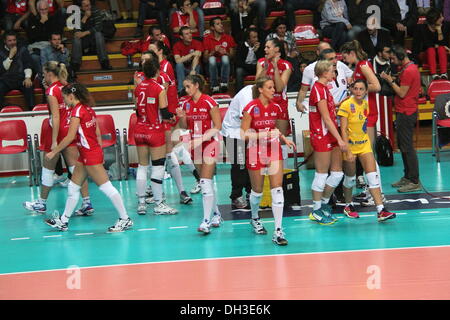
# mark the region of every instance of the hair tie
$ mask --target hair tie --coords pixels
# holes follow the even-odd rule
[[[76,88],[74,87],[72,87],[71,90],[72,93],[75,93],[76,92]]]

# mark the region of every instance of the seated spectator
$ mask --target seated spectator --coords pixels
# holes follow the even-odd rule
[[[117,22],[124,20],[124,19],[121,14],[120,8],[118,2],[118,0],[109,0],[109,5],[111,12],[115,18]],[[123,0],[124,5],[125,9],[127,12],[127,18],[125,18],[129,21],[133,20],[132,13],[132,1],[130,0]]]
[[[256,28],[249,28],[245,33],[245,40],[240,42],[237,48],[236,55],[236,92],[240,91],[244,85],[244,80],[245,76],[250,75],[256,75],[256,67],[257,61],[265,55],[264,48],[261,44],[258,37],[258,32]]]
[[[207,64],[209,73],[211,89],[211,93],[228,92],[228,84],[231,67],[231,61],[234,57],[236,44],[232,36],[228,34],[225,34],[222,20],[219,16],[210,20],[211,33],[206,36],[203,42],[204,52],[203,56],[205,64]],[[219,71],[220,69],[220,88],[218,77]]]
[[[6,11],[3,20],[3,28],[5,31],[14,30],[20,30],[21,27],[26,28],[27,19],[30,14],[28,3],[29,0],[6,0]]]
[[[442,13],[433,7],[428,13],[426,17],[426,24],[422,24],[417,26],[413,42],[413,53],[415,60],[419,60],[418,57],[421,53],[425,53],[428,64],[430,68],[430,72],[433,80],[441,78],[443,79],[447,79],[447,53],[450,49],[447,47],[448,35],[444,35],[442,28],[442,24],[444,19]],[[439,61],[440,77],[437,73],[436,59]]]
[[[233,0],[229,12],[231,23],[231,32],[234,37],[236,42],[240,43],[246,40],[243,36],[244,35],[244,31],[248,29],[254,22],[256,16],[256,12],[254,11],[250,5],[249,0]]]
[[[193,9],[191,0],[177,0],[177,6],[178,10],[172,13],[170,27],[172,31],[174,37],[178,39],[180,38],[179,32],[182,27],[186,27],[190,28],[193,37],[200,40],[203,35],[200,35],[199,28],[199,16],[197,10]]]
[[[14,90],[19,90],[24,94],[26,103],[26,108],[31,111],[34,106],[34,92],[33,83],[31,79],[32,75],[32,62],[26,46],[17,46],[17,36],[15,32],[11,30],[5,32],[4,37],[4,46],[0,47],[0,107],[4,108],[5,104],[4,98],[9,91]]]
[[[40,59],[41,66],[50,61],[56,61],[63,64],[67,66],[69,65],[69,51],[67,47],[62,43],[62,35],[57,32],[52,32],[50,36],[50,44],[41,50]],[[70,70],[68,74],[70,75]]]
[[[288,44],[286,41],[282,41],[285,47],[286,56],[285,60],[289,62],[292,66],[292,73],[287,85],[287,92],[298,92],[300,88],[303,72],[307,65],[306,61],[302,60],[300,56],[296,54],[292,55],[288,48]]]
[[[158,24],[163,27],[167,25],[167,12],[168,8],[165,0],[139,0],[139,11],[136,31],[134,37],[140,38],[144,36],[143,29],[144,23],[146,19],[152,18],[158,20]],[[164,31],[167,32],[167,30]]]
[[[414,33],[414,29],[418,20],[418,16],[416,0],[383,0],[381,5],[382,13],[381,11],[382,27],[386,28],[391,31],[391,35],[395,44],[404,45],[404,40],[406,35],[412,36]]]
[[[72,68],[76,73],[80,70],[83,54],[88,53],[95,50],[100,63],[103,70],[111,70],[111,68],[106,50],[105,41],[102,31],[102,18],[98,9],[91,5],[90,0],[82,0],[81,13],[82,17],[81,22],[81,28],[75,31],[73,39],[72,56]]]
[[[176,63],[176,70],[177,86],[179,95],[182,96],[183,82],[187,74],[200,74],[201,67],[200,65],[201,61],[200,60],[203,50],[203,46],[201,42],[197,40],[193,39],[192,33],[190,27],[184,26],[180,28],[179,35],[182,40],[175,43],[173,49],[174,58]]]
[[[431,0],[416,0],[418,11],[419,16],[426,16],[426,15],[431,8]],[[435,8],[437,8],[436,5]]]
[[[321,14],[322,19],[320,24],[324,37],[331,38],[331,45],[338,53],[341,46],[347,41],[348,37],[347,32],[352,29],[352,25],[349,21],[348,13],[346,4],[344,0],[326,0],[323,8]]]
[[[295,11],[300,9],[313,11],[314,21],[313,23],[316,28],[319,28],[320,22],[320,13],[318,9],[319,7],[320,1],[316,0],[284,0],[284,9],[286,14],[287,22],[287,28],[291,30],[295,28],[296,24],[295,15]]]
[[[276,38],[287,43],[287,49],[286,54],[289,56],[296,57],[299,53],[297,49],[296,40],[293,32],[287,29],[287,25],[286,21],[283,17],[279,17],[274,20],[272,27],[272,32],[266,37],[266,41]]]
[[[239,22],[242,27],[242,31],[254,23],[254,17],[256,17],[256,24],[258,28],[258,32],[262,38],[263,33],[266,28],[266,21],[265,21],[267,14],[267,4],[266,0],[229,0],[230,16],[232,20],[232,28],[235,27],[235,23]],[[233,30],[232,33],[234,36],[236,30]]]
[[[61,13],[65,13],[64,2],[64,0],[47,0],[48,6],[48,16],[52,16],[58,13],[58,11],[61,11]],[[40,0],[29,0],[29,5],[30,13],[35,16],[39,14],[39,10],[37,6],[37,2]],[[63,18],[60,22],[62,25],[62,30],[65,23]]]
[[[358,35],[362,31],[366,29],[367,20],[372,13],[367,13],[367,9],[371,6],[375,5],[379,5],[379,0],[346,0],[347,7],[349,19],[350,24],[351,22],[352,28],[348,32],[348,37],[349,41],[354,40]]]
[[[378,29],[376,23],[368,23],[367,28],[363,31],[358,34],[357,39],[360,43],[362,48],[368,55],[371,58],[375,57],[376,53],[376,48],[378,43],[385,43],[392,44],[392,39],[390,35],[389,31],[387,31],[382,29]]]
[[[145,52],[148,51],[148,47],[150,43],[154,40],[158,41],[162,41],[170,50],[171,46],[171,45],[168,37],[162,32],[162,28],[159,26],[151,26],[148,31],[148,35],[143,44],[142,43],[142,48],[141,52]]]
[[[205,0],[193,0],[191,1],[192,5],[192,9],[196,11],[198,15],[198,28],[200,36],[203,36],[204,30],[204,15],[205,15],[201,7]],[[178,10],[177,4],[177,0],[171,0],[171,7],[168,14],[169,20],[169,25],[171,25],[172,21],[173,13],[174,13]]]

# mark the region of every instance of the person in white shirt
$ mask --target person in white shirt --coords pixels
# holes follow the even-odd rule
[[[243,190],[245,187],[247,199],[250,195],[251,189],[251,184],[247,169],[245,165],[245,156],[246,148],[245,143],[241,138],[240,133],[242,112],[245,106],[253,100],[252,91],[253,85],[247,85],[238,92],[231,101],[222,123],[221,133],[224,138],[227,154],[227,161],[231,161],[231,173],[232,189],[230,197],[232,201],[232,210],[250,211],[249,202],[243,198]]]

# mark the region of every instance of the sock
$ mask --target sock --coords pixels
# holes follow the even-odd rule
[[[167,154],[166,157],[167,163],[167,167],[172,177],[175,180],[179,193],[185,191],[184,185],[183,184],[181,172],[177,157],[173,151],[172,152]]]
[[[313,201],[313,210],[319,210],[321,207],[322,202],[320,201]]]
[[[117,190],[112,184],[110,181],[109,181],[98,187],[101,191],[110,199],[118,213],[120,217],[120,219],[125,220],[129,218],[129,217],[123,203],[122,197],[121,196]]]
[[[250,198],[249,198],[251,210],[251,213],[252,219],[256,219],[259,218],[259,206],[261,201],[262,195],[262,193],[257,193],[252,190],[250,194]]]
[[[90,196],[86,196],[88,197],[83,197],[82,199],[82,203],[83,205],[90,204]]]
[[[202,190],[202,196],[204,219],[205,221],[209,221],[211,214],[212,211],[214,207],[214,195],[212,183],[213,183],[211,179],[206,179],[202,178],[200,181]]]
[[[323,198],[322,196],[321,201],[321,203],[326,205],[327,204],[329,203],[330,198]]]
[[[163,197],[163,190],[162,186],[164,175],[164,167],[163,165],[160,165],[152,167],[151,184],[155,202],[158,206],[162,201]]]
[[[381,205],[377,205],[376,208],[377,208],[377,212],[379,213],[384,209],[384,205],[382,203]]]
[[[136,175],[136,189],[139,201],[141,204],[145,202],[145,198],[147,181],[147,176],[148,168],[149,166],[138,165],[138,167]]]
[[[68,195],[63,215],[61,217],[61,221],[66,224],[73,213],[80,197],[80,194],[81,186],[78,185],[70,181],[68,187]]]
[[[272,210],[275,222],[275,230],[280,229],[281,229],[282,225],[283,212],[284,206],[284,196],[282,187],[278,187],[276,188],[271,189],[272,203]]]
[[[38,201],[43,204],[46,204],[47,203],[47,199],[42,199],[44,198],[39,197]]]

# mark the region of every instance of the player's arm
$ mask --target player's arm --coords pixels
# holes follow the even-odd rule
[[[338,142],[339,146],[342,150],[342,151],[346,151],[347,150],[346,145],[338,131],[335,125],[330,116],[327,105],[327,100],[323,99],[318,102],[318,109],[322,119],[329,132],[335,137]]]
[[[51,152],[46,155],[49,160],[50,160],[57,154],[63,150],[70,145],[75,138],[80,124],[80,118],[76,117],[72,117],[71,116],[69,129],[67,134],[63,139]]]
[[[365,78],[366,78],[368,85],[368,91],[371,92],[378,92],[381,90],[381,86],[374,72],[368,66],[364,65],[361,67],[361,71]]]
[[[309,90],[309,86],[305,85],[302,84],[299,90],[296,102],[296,107],[298,112],[304,112],[306,111],[306,107],[303,104]]]

